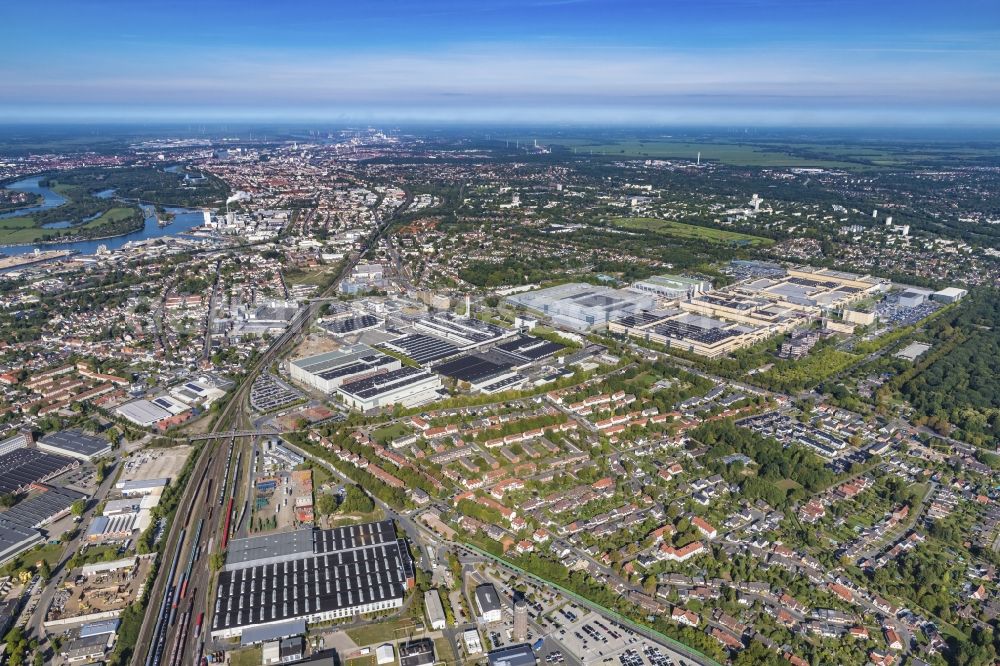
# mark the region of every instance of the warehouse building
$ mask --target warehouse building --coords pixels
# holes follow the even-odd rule
[[[579,331],[587,331],[628,315],[653,308],[657,299],[656,295],[634,291],[619,290],[582,283],[569,283],[558,286],[511,295],[506,299],[511,303],[546,315],[557,325]]]
[[[712,285],[709,280],[672,275],[661,275],[652,277],[636,282],[629,289],[642,292],[654,294],[660,297],[670,299],[687,298],[711,290]]]
[[[945,303],[951,303],[959,301],[968,294],[967,290],[955,287],[949,287],[936,292],[931,295],[932,300]]]
[[[10,453],[18,449],[27,448],[32,442],[32,437],[31,433],[20,432],[12,435],[0,441],[0,456]]]
[[[426,591],[424,595],[424,606],[428,621],[428,623],[432,630],[443,630],[446,626],[446,618],[437,588]]]
[[[309,623],[324,622],[402,607],[407,591],[413,587],[413,566],[406,543],[398,538],[392,520],[385,521],[320,530],[306,529],[288,533],[258,536],[232,540],[226,564],[219,575],[212,624],[212,638],[222,639],[240,636],[243,631],[277,624],[300,618]]]
[[[79,466],[80,461],[59,455],[55,455],[29,448],[16,448],[10,452],[0,456],[0,469],[3,473],[0,477],[0,494],[16,494],[27,491],[32,485],[44,482]]]
[[[537,662],[530,645],[526,644],[511,645],[490,651],[487,655],[489,666],[535,666]]]
[[[363,412],[384,407],[389,407],[398,404],[408,407],[423,405],[439,398],[442,385],[439,377],[424,369],[411,367],[398,367],[396,369],[342,384],[338,389],[338,393],[346,404]]]
[[[328,394],[335,392],[341,385],[381,372],[397,370],[402,366],[400,360],[383,354],[366,345],[358,344],[349,347],[292,361],[289,366],[292,379]]]
[[[111,453],[111,445],[106,439],[88,434],[76,429],[72,429],[51,434],[41,438],[37,443],[37,448],[47,452],[71,457],[86,461]]]
[[[115,408],[115,412],[119,415],[137,425],[144,427],[151,427],[163,420],[169,418],[174,415],[169,411],[145,399],[138,399]]]
[[[444,312],[416,321],[412,327],[416,330],[449,341],[461,349],[467,349],[492,343],[514,335],[515,331],[506,329],[474,318],[458,316],[450,312]]]

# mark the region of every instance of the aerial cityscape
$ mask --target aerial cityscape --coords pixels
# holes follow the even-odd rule
[[[250,3],[106,2],[0,7],[0,485],[0,665],[297,666],[985,666],[1000,663],[1000,39],[1000,7],[977,0],[910,2],[715,0],[691,3],[519,0]]]

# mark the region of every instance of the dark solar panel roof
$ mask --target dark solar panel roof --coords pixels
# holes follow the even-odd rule
[[[364,378],[344,384],[340,387],[342,392],[364,399],[372,397],[393,388],[415,382],[431,375],[425,370],[408,366],[402,368]]]
[[[706,344],[715,343],[740,334],[736,330],[717,328],[704,328],[691,324],[674,321],[667,321],[656,326],[653,330],[657,334],[676,339],[687,339]]]
[[[61,456],[45,453],[34,449],[22,448],[0,456],[0,494],[18,492],[30,485],[47,479],[64,470],[79,465],[78,461]]]
[[[110,445],[106,439],[85,433],[79,430],[73,429],[50,434],[42,438],[40,442],[46,445],[81,455],[92,456],[109,449]]]
[[[520,335],[514,339],[496,345],[496,349],[500,350],[518,359],[526,361],[535,361],[550,356],[563,349],[565,347],[557,343],[525,335]]]
[[[302,553],[304,532],[296,535],[288,555],[261,560],[261,565],[248,560],[246,568],[220,572],[212,630],[273,622],[401,598],[406,594],[407,580],[414,575],[406,543],[396,538],[395,528],[390,520],[312,532],[312,549]]]
[[[508,371],[514,366],[510,363],[504,364],[487,359],[477,355],[469,354],[433,367],[434,372],[462,381],[473,383],[478,383]]]
[[[361,358],[354,362],[317,373],[319,377],[325,380],[329,380],[341,377],[347,377],[375,370],[381,367],[397,363],[399,360],[382,354],[373,354]]]
[[[404,354],[418,363],[423,364],[446,358],[459,352],[458,347],[447,341],[428,335],[413,333],[384,344],[388,348]]]
[[[84,498],[83,494],[71,490],[49,486],[46,491],[22,501],[7,511],[0,513],[0,523],[8,523],[27,529],[33,528],[41,524],[70,507],[76,500]]]
[[[663,316],[654,314],[648,311],[644,311],[639,313],[627,315],[617,320],[616,323],[626,327],[641,327],[664,318]]]
[[[381,320],[371,315],[366,314],[362,315],[343,318],[324,323],[322,326],[332,333],[337,334],[346,334],[354,331],[367,329],[378,325]]]

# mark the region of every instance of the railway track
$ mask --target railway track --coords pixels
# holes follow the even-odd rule
[[[199,560],[211,557],[211,545],[218,542],[220,553],[225,550],[234,531],[235,510],[244,440],[252,442],[254,438],[234,435],[229,438],[228,454],[220,455],[218,440],[210,440],[198,451],[194,469],[202,474],[188,483],[170,525],[163,553],[175,553],[169,571],[159,571],[152,588],[143,622],[131,659],[132,666],[163,666],[164,649],[170,644],[169,666],[181,666],[192,632],[200,643],[191,649],[195,664],[201,660],[205,645],[204,636],[210,631],[202,625],[211,619],[210,601],[214,574],[207,560],[197,567],[192,563],[188,569],[189,575],[182,583],[177,580],[177,562],[188,538],[189,552]],[[211,434],[252,431],[252,422],[248,409],[249,393],[256,378],[300,339],[319,312],[322,302],[311,302],[296,315],[285,330],[252,364],[210,428]],[[372,234],[341,268],[335,278],[319,298],[327,298],[337,290],[342,280],[375,245],[393,223],[391,218],[379,222]],[[174,602],[183,600],[179,584],[183,584],[183,593],[191,587],[190,603],[177,622],[178,609]],[[219,507],[210,501],[212,483],[219,479]],[[188,528],[196,516],[199,520],[198,536]],[[198,619],[197,632],[189,631],[192,615]],[[234,452],[237,456],[237,465],[230,481]],[[178,516],[184,517],[184,527],[177,531]],[[198,542],[204,535],[208,536],[207,543]]]

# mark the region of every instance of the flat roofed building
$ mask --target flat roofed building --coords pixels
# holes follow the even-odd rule
[[[399,657],[401,666],[432,666],[435,662],[435,658],[433,642],[430,638],[420,638],[399,643]]]
[[[150,427],[167,418],[172,416],[171,412],[144,399],[138,399],[120,406],[115,409],[116,413],[130,421],[142,427]]]
[[[499,622],[502,618],[502,608],[499,596],[493,584],[489,583],[485,583],[476,587],[474,594],[479,614],[480,622],[487,623]]]
[[[489,666],[536,666],[537,662],[530,645],[525,644],[512,645],[490,651],[487,655]]]
[[[432,630],[443,630],[446,626],[446,618],[438,590],[436,588],[426,591],[424,597],[424,608],[428,619],[428,623]]]
[[[16,433],[0,441],[0,456],[10,453],[18,449],[25,448],[33,441],[30,433]]]
[[[86,461],[111,453],[111,444],[104,438],[88,434],[76,429],[72,429],[46,435],[39,440],[36,445],[38,449],[52,453],[72,457]]]
[[[467,629],[462,636],[467,655],[475,655],[481,653],[483,650],[481,639],[477,630],[475,629]]]
[[[39,531],[11,524],[6,524],[0,520],[0,564],[4,564],[22,552],[43,541],[43,537]]]
[[[442,385],[439,376],[423,369],[411,367],[402,367],[397,369],[353,381],[340,386],[337,391],[347,405],[364,412],[379,408],[400,404],[406,407],[418,406],[432,401],[438,397]]]
[[[655,294],[661,297],[670,299],[691,297],[696,294],[708,291],[712,288],[711,281],[702,279],[673,275],[657,275],[637,282],[631,285],[630,289]]]
[[[557,324],[578,331],[586,331],[622,317],[655,307],[656,295],[634,291],[620,290],[582,283],[570,283],[548,288],[508,296],[507,300],[516,306],[521,306],[548,316]]]
[[[270,541],[262,542],[260,536],[234,540],[230,548],[236,560],[228,561],[219,575],[212,624],[212,636],[217,639],[240,636],[245,630],[275,626],[297,618],[312,623],[348,618],[361,614],[385,611],[401,607],[407,591],[413,584],[413,567],[406,544],[397,537],[392,520],[323,530],[305,530],[272,536]]]
[[[441,338],[454,344],[460,349],[466,349],[483,345],[501,340],[514,335],[517,331],[505,329],[496,325],[475,318],[459,316],[449,312],[445,312],[416,321],[413,326],[415,330]]]
[[[377,351],[367,345],[359,344],[341,350],[337,350],[292,361],[289,366],[292,379],[327,393],[333,393],[342,385],[377,373],[399,369],[402,363],[397,359]]]
[[[933,293],[930,298],[935,301],[947,303],[952,303],[962,299],[968,294],[967,290],[955,287],[949,287]]]

